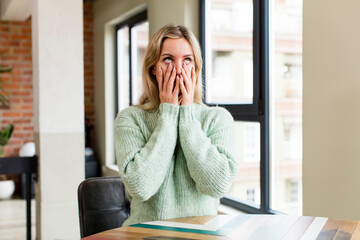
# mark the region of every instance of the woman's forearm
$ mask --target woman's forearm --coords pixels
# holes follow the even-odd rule
[[[213,125],[206,133],[202,130],[200,122],[194,117],[195,113],[192,105],[180,108],[179,133],[180,142],[184,153],[189,171],[191,176],[196,183],[198,190],[205,194],[218,198],[222,197],[228,190],[234,177],[237,172],[237,164],[234,158],[234,130],[233,121],[231,115],[225,111],[221,111],[217,119],[213,121]]]
[[[160,115],[155,128],[148,140],[139,126],[132,125],[132,121],[125,118],[118,120],[119,124],[115,124],[115,140],[116,154],[121,178],[124,182],[127,190],[132,197],[138,198],[144,201],[147,200],[156,193],[163,182],[167,174],[173,157],[177,139],[178,113],[178,107],[170,104],[160,104]],[[126,124],[129,120],[131,124]]]

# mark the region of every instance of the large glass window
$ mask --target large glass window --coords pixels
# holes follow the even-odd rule
[[[236,158],[239,164],[239,171],[227,195],[222,202],[248,212],[260,212],[268,202],[264,197],[264,179],[263,175],[265,158],[264,151],[265,131],[264,104],[263,86],[260,85],[261,81],[260,62],[261,47],[259,39],[260,21],[253,21],[259,14],[259,6],[251,0],[201,0],[202,14],[202,37],[201,41],[205,63],[205,80],[205,103],[209,105],[219,105],[228,109],[234,117],[235,123]]]
[[[142,67],[145,55],[146,48],[149,40],[149,25],[147,19],[147,12],[143,12],[121,23],[116,26],[116,39],[117,53],[116,58],[117,62],[116,97],[116,113],[127,107],[138,103],[142,88]]]
[[[240,167],[237,175],[230,189],[229,194],[235,198],[243,201],[247,201],[252,204],[260,205],[260,124],[255,122],[235,121],[235,128],[236,158]]]
[[[207,36],[206,41],[207,46],[206,63],[207,74],[206,81],[206,99],[208,103],[244,103],[242,104],[252,103],[253,97],[253,24],[253,7],[252,0],[232,1],[208,1],[207,10],[209,17],[206,27]]]
[[[133,104],[137,104],[142,90],[142,68],[145,55],[146,48],[148,44],[149,38],[149,25],[147,21],[133,27],[131,30],[132,34],[132,65],[131,63],[132,69],[132,94]]]
[[[256,213],[270,213],[276,211],[297,214],[301,214],[301,199],[302,125],[301,121],[302,63],[301,37],[302,31],[302,0],[273,0],[269,1],[251,0],[201,0],[202,19],[201,24],[201,40],[205,63],[204,67],[205,99],[206,104],[223,106],[231,112],[235,120],[236,157],[240,167],[237,175],[228,194],[222,199],[223,203],[228,204],[247,212]]]
[[[302,0],[272,0],[271,36],[270,55],[272,66],[271,78],[270,107],[272,155],[271,158],[272,170],[271,193],[271,208],[275,210],[291,214],[302,214],[302,121]]]
[[[118,29],[117,34],[117,47],[118,45],[117,52],[117,83],[118,101],[117,101],[119,109],[123,109],[130,105],[129,82],[130,77],[129,70],[129,26],[123,26],[122,28]]]

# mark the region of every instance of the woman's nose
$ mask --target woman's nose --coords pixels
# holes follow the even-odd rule
[[[182,62],[177,62],[175,68],[176,68],[176,72],[179,76],[181,74],[182,64]]]

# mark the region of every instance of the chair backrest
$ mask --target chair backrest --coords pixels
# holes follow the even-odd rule
[[[124,184],[119,177],[97,177],[84,180],[78,187],[78,202],[81,238],[103,231],[115,228],[120,227],[130,214],[130,203],[126,196]]]

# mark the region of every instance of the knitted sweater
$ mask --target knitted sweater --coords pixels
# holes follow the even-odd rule
[[[234,122],[231,114],[223,108],[217,107],[209,107],[198,104],[179,106],[163,103],[156,110],[146,111],[137,107],[130,107],[120,112],[116,118],[114,127],[115,133],[115,147],[120,176],[124,183],[127,195],[131,204],[130,216],[123,224],[128,225],[149,221],[181,217],[205,215],[216,215],[219,204],[219,199],[228,191],[232,181],[237,172],[237,164],[234,158]]]

